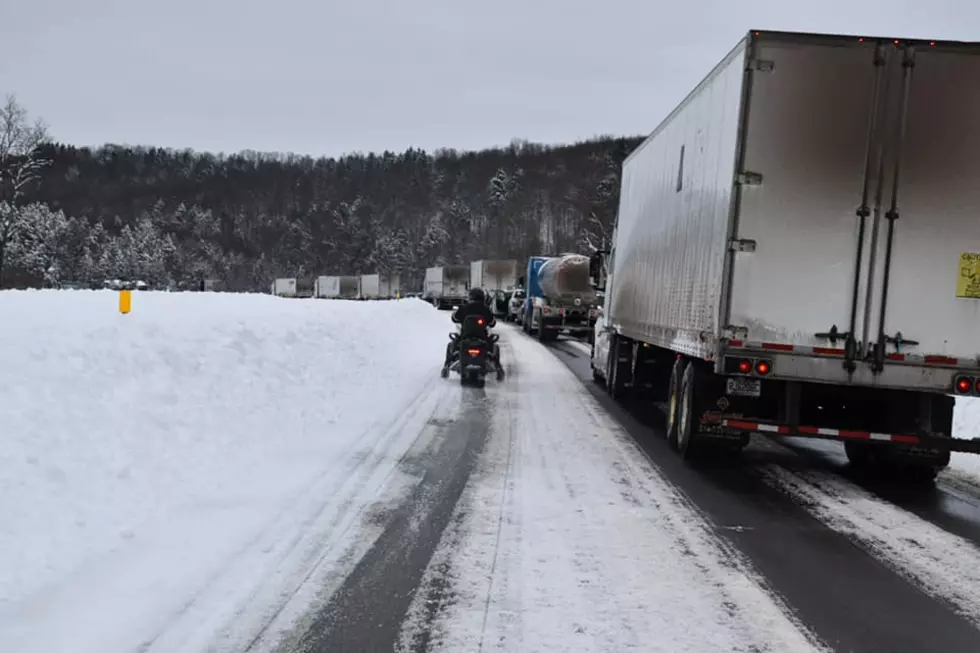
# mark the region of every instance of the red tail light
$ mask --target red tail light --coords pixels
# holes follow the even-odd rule
[[[968,394],[973,388],[974,383],[972,378],[964,376],[961,376],[956,379],[955,384],[956,391],[961,394]]]
[[[478,318],[477,321],[478,326],[483,326],[484,322],[485,321],[481,318]]]
[[[467,350],[467,353],[471,356],[477,356],[481,354],[482,350],[480,349],[472,348]]]
[[[756,363],[755,370],[760,375],[767,375],[771,370],[771,364],[767,361],[761,360]]]
[[[741,373],[746,374],[750,373],[752,369],[752,362],[748,360],[741,360],[738,365],[738,368]]]

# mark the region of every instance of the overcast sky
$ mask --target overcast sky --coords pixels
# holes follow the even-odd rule
[[[0,0],[0,95],[14,93],[33,115],[45,118],[55,139],[79,145],[126,143],[229,152],[248,149],[333,156],[352,151],[402,150],[408,147],[473,149],[508,143],[513,137],[548,143],[569,142],[603,134],[647,134],[750,28],[821,31],[979,41],[980,4],[974,0],[891,1],[849,0],[681,0],[669,3],[650,0],[153,0]]]

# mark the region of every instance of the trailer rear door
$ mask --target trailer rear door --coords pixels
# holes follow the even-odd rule
[[[894,222],[887,290],[884,286],[884,269],[888,256],[888,220],[883,221],[876,274],[871,342],[885,336],[885,364],[914,362],[927,365],[974,366],[980,349],[980,49],[976,46],[931,46],[923,44],[915,48],[908,88],[908,106],[897,188],[897,216]],[[889,159],[888,186],[890,192],[894,178],[894,156]],[[892,111],[900,118],[901,98],[897,96]],[[880,327],[882,296],[885,300],[884,325]],[[891,208],[891,192],[886,206]]]
[[[754,242],[755,250],[733,253],[728,315],[728,325],[744,328],[744,340],[785,346],[843,348],[843,340],[816,335],[849,330],[854,289],[859,220],[856,211],[861,204],[876,80],[885,77],[876,64],[876,44],[835,38],[824,40],[766,34],[755,40],[750,66],[754,67],[747,106],[747,121],[743,138],[742,182],[737,200],[734,239]]]

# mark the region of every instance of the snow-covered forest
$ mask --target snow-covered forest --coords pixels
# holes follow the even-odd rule
[[[401,153],[353,154],[334,159],[251,152],[230,155],[111,145],[92,150],[51,142],[44,123],[31,121],[26,110],[10,97],[0,110],[0,288],[66,284],[101,286],[105,278],[142,279],[154,285],[196,287],[202,279],[215,279],[228,290],[262,290],[277,276],[313,277],[317,275],[398,272],[411,284],[427,266],[487,258],[525,258],[532,254],[591,249],[608,233],[617,206],[620,164],[639,142],[639,138],[600,138],[568,146],[551,147],[516,141],[506,148],[473,152],[409,150]]]

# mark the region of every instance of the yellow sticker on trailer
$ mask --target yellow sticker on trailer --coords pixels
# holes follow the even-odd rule
[[[961,253],[958,271],[956,296],[960,298],[967,298],[980,299],[980,253]]]

